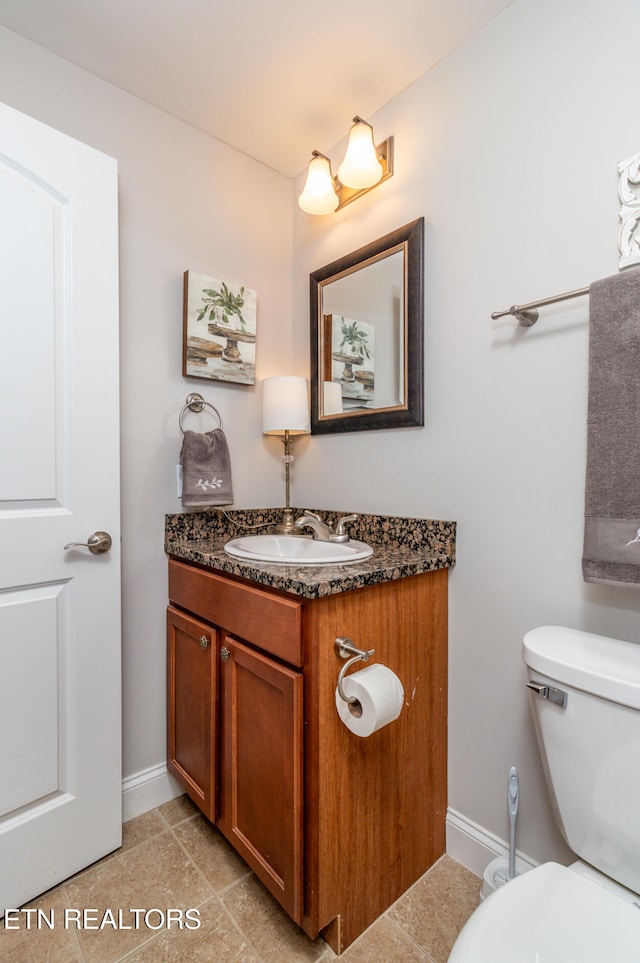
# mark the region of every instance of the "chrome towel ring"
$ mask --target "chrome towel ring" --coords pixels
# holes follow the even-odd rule
[[[181,432],[184,433],[183,420],[186,411],[189,410],[197,413],[202,411],[205,407],[210,409],[217,417],[219,421],[219,428],[222,429],[223,425],[221,416],[217,409],[210,403],[205,401],[199,393],[191,393],[186,397],[186,402],[181,411],[179,417],[179,424]]]

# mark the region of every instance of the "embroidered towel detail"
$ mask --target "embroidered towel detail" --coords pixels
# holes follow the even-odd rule
[[[231,505],[233,501],[231,467],[229,451],[225,435],[222,429],[216,429],[205,433],[199,433],[189,430],[185,430],[179,460],[183,470],[182,506],[186,507]]]
[[[640,585],[640,377],[640,270],[636,269],[591,284],[590,292],[589,382],[586,483],[585,488],[585,526],[582,568],[585,581],[622,585]]]

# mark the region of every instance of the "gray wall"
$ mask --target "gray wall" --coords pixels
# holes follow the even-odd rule
[[[221,412],[232,456],[236,505],[282,504],[281,444],[262,437],[259,388],[182,378],[182,275],[188,269],[237,281],[258,292],[258,377],[289,372],[291,363],[291,247],[290,180],[0,27],[0,100],[116,158],[119,166],[123,606],[124,776],[130,776],[163,763],[165,756],[165,650],[166,560],[163,550],[164,514],[181,508],[176,496],[176,465],[181,440],[177,417],[188,393],[197,390]],[[213,428],[215,421],[188,414],[187,427]]]
[[[294,231],[294,313],[297,362],[306,363],[308,339],[305,317],[308,272],[423,214],[426,221],[426,419],[424,428],[312,438],[299,465],[300,484],[308,503],[458,520],[458,563],[450,578],[449,802],[452,808],[503,839],[507,838],[506,781],[509,765],[517,765],[522,780],[518,846],[535,859],[565,856],[552,820],[529,717],[520,652],[522,633],[539,624],[560,623],[637,641],[640,592],[584,584],[580,575],[586,427],[588,299],[543,310],[538,326],[525,332],[511,321],[491,322],[491,311],[580,287],[617,271],[617,163],[640,151],[640,127],[637,122],[637,39],[640,34],[640,6],[631,0],[519,0],[371,119],[378,140],[395,135],[396,176],[338,214],[315,219],[296,212]],[[345,146],[330,150],[335,171]]]
[[[580,571],[586,419],[588,321],[586,300],[545,310],[537,327],[529,331],[490,321],[490,311],[587,284],[617,270],[617,163],[640,150],[636,97],[640,8],[634,0],[516,0],[504,13],[373,117],[377,137],[396,136],[396,175],[370,195],[329,218],[311,218],[299,212],[295,200],[302,188],[245,157],[0,28],[0,99],[118,158],[120,172],[125,749],[126,776],[157,765],[164,759],[164,610],[166,587],[162,535],[163,514],[176,509],[174,482],[178,445],[177,414],[188,390],[200,390],[222,411],[231,445],[237,506],[281,505],[280,446],[261,437],[259,390],[181,379],[182,271],[221,272],[258,291],[258,376],[308,371],[308,274],[312,270],[423,214],[426,220],[426,421],[424,429],[307,438],[298,443],[292,497],[313,506],[456,519],[459,523],[458,563],[450,578],[450,806],[481,827],[506,838],[505,781],[511,763],[520,769],[522,788],[519,846],[537,860],[563,854],[550,812],[523,692],[522,634],[535,625],[558,622],[636,641],[640,593],[583,584]],[[319,145],[339,161],[344,146]]]

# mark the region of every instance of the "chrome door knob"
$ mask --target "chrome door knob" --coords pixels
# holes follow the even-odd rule
[[[93,554],[102,554],[108,552],[112,545],[112,538],[107,532],[97,531],[89,536],[86,543],[75,542],[69,543],[64,546],[64,550],[75,548],[86,547]]]

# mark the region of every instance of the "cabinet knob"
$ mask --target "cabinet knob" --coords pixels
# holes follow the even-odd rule
[[[206,635],[202,635],[199,640],[200,646],[203,650],[207,649],[207,648],[209,644],[209,640]]]
[[[230,655],[230,651],[224,646],[220,648],[220,657],[221,661],[225,662],[229,660]]]

